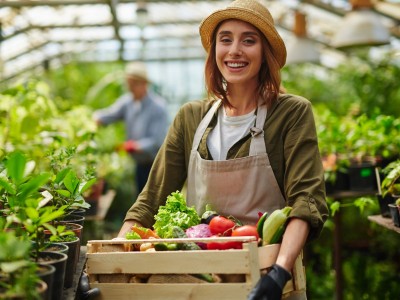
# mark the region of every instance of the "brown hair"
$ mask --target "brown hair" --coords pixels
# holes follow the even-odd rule
[[[280,67],[276,59],[272,53],[272,49],[266,37],[257,29],[260,34],[262,42],[262,49],[264,57],[258,76],[259,81],[258,94],[264,100],[269,108],[277,99],[280,91],[281,81]],[[230,105],[227,97],[226,82],[218,68],[216,61],[216,56],[215,52],[216,46],[216,34],[222,21],[213,32],[211,46],[206,60],[205,69],[205,81],[208,97],[212,99],[215,98],[222,99],[224,104]]]

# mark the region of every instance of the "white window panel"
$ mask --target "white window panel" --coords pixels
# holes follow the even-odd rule
[[[187,25],[183,24],[173,25],[175,24],[171,24],[169,25],[155,27],[151,27],[145,28],[144,35],[145,33],[145,38],[152,38],[166,36],[164,35],[169,36],[172,34],[175,36],[184,36],[190,34],[195,35],[199,35],[198,30],[198,26],[194,25],[187,24]]]
[[[4,72],[5,76],[6,76],[17,73],[27,68],[30,68],[31,66],[38,65],[44,61],[46,57],[46,54],[41,50],[30,51],[27,55],[20,56],[11,62],[5,62],[4,65]]]
[[[122,23],[133,23],[136,19],[136,10],[137,6],[136,3],[133,2],[128,4],[122,3],[117,6],[117,12],[118,20]]]
[[[58,25],[68,25],[75,24],[79,25],[98,24],[110,22],[112,18],[109,7],[106,5],[68,5],[56,7],[43,6],[31,7],[24,10],[24,17],[33,25],[47,26]]]
[[[82,39],[90,41],[90,40],[107,39],[112,39],[114,36],[114,31],[112,27],[85,27],[80,29],[72,28],[58,28],[52,29],[49,33],[49,38],[54,41],[61,41],[78,40]]]
[[[45,34],[44,36],[42,31],[37,30],[33,30],[29,32],[30,33],[17,35],[12,38],[5,40],[1,45],[1,59],[5,60],[9,59],[21,53],[28,51],[33,48],[48,41]]]
[[[119,32],[122,38],[125,39],[140,38],[141,32],[141,31],[137,26],[131,25],[133,26],[121,26]]]

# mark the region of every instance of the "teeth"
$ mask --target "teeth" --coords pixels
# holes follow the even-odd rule
[[[246,65],[243,63],[227,63],[228,67],[236,68],[243,67]]]

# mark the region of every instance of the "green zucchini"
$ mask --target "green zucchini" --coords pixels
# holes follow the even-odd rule
[[[272,242],[274,235],[282,228],[279,228],[285,224],[292,209],[292,207],[287,206],[283,208],[276,210],[270,214],[268,218],[265,221],[263,225],[263,233],[262,237],[263,245],[271,244],[271,240]],[[285,227],[283,230],[284,231]],[[283,231],[282,234],[283,236]]]
[[[283,235],[285,231],[286,227],[286,223],[285,223],[280,226],[271,239],[269,243],[270,244],[274,244],[281,243]]]

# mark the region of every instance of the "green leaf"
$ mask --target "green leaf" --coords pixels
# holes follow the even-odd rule
[[[30,261],[26,260],[20,260],[18,261],[8,262],[4,262],[0,264],[0,269],[5,272],[7,273],[11,273],[16,271],[29,265],[30,263]]]
[[[55,183],[60,184],[60,182],[62,182],[65,177],[69,172],[72,169],[68,167],[69,168],[66,168],[57,173],[56,177],[54,181]]]
[[[70,170],[66,175],[63,181],[63,182],[65,186],[70,192],[72,194],[74,194],[79,184],[79,180],[73,170]]]
[[[33,195],[37,196],[41,195],[39,193],[39,189],[48,181],[51,175],[50,173],[43,173],[33,177],[28,181],[20,186],[20,192],[19,197],[23,199],[27,198]]]
[[[43,228],[44,227],[50,231],[52,235],[57,235],[57,231],[55,227],[48,223],[44,223],[46,224],[43,224]]]
[[[25,167],[27,162],[26,158],[22,153],[18,152],[13,152],[15,153],[10,154],[9,158],[6,162],[7,172],[10,177],[14,183],[18,185],[22,180],[24,176]]]
[[[97,179],[95,178],[93,178],[91,179],[86,182],[81,183],[79,189],[80,193],[83,194],[85,192],[96,183]]]
[[[338,201],[334,201],[330,206],[330,208],[332,216],[334,216],[337,211],[339,211],[340,207],[340,202]]]
[[[38,218],[39,218],[39,212],[35,209],[31,207],[27,207],[25,210],[25,211],[27,215],[30,219],[35,220]]]
[[[62,196],[69,198],[71,195],[71,193],[67,190],[56,190],[57,193]]]
[[[45,214],[41,216],[40,224],[43,225],[46,223],[50,222],[64,215],[65,215],[65,211],[60,209],[49,213],[49,211],[45,212]]]
[[[16,190],[15,189],[12,185],[12,184],[6,177],[2,176],[0,176],[0,186],[3,187],[6,192],[12,195],[14,195],[16,194]]]
[[[370,205],[373,206],[375,205],[375,201],[374,201],[370,198],[366,197],[362,197],[360,198],[359,198],[354,201],[354,205],[359,208],[361,213],[364,211],[364,208]]]

